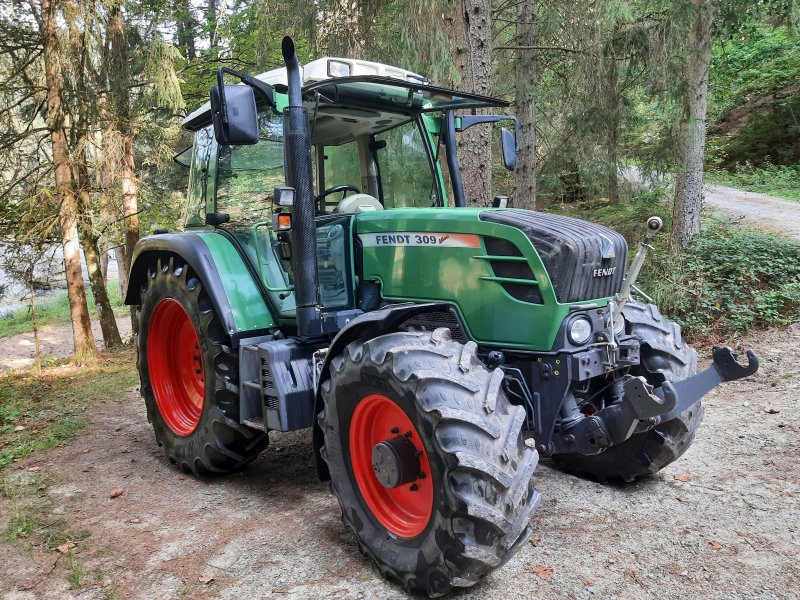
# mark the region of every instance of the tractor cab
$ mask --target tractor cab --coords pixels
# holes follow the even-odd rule
[[[454,132],[461,129],[461,118],[455,116],[455,110],[503,108],[505,101],[434,87],[425,77],[396,67],[358,60],[323,58],[302,67],[302,96],[310,130],[318,265],[322,305],[329,310],[353,309],[357,303],[353,286],[351,250],[348,243],[354,214],[398,208],[439,208],[464,205],[459,176],[452,175],[456,169]],[[294,320],[296,311],[290,241],[273,226],[274,190],[286,183],[284,120],[286,68],[261,74],[255,78],[273,88],[273,98],[256,98],[258,134],[254,144],[224,144],[215,137],[211,103],[207,103],[184,119],[184,127],[196,133],[191,155],[186,226],[188,230],[211,228],[227,232],[238,243],[258,272],[277,316],[288,322]]]

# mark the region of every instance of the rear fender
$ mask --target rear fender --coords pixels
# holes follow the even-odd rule
[[[322,411],[323,405],[321,394],[321,385],[330,378],[330,362],[343,351],[351,343],[358,340],[368,340],[398,330],[401,324],[413,317],[429,312],[438,312],[450,310],[451,305],[446,303],[425,303],[421,304],[406,303],[387,306],[382,309],[366,313],[354,319],[338,333],[332,342],[328,350],[319,375],[314,404],[313,443],[315,463],[320,481],[328,481],[330,477],[327,465],[321,456],[320,450],[324,442],[323,432],[316,417]]]
[[[275,326],[275,321],[268,307],[258,291],[258,283],[253,281],[247,286],[247,280],[252,278],[236,248],[224,237],[217,234],[176,233],[155,235],[142,238],[136,245],[131,263],[131,269],[125,303],[129,305],[138,305],[141,301],[141,293],[146,287],[148,269],[162,256],[179,256],[196,273],[208,292],[215,310],[219,316],[232,346],[236,347],[240,338],[269,333],[270,328]],[[214,234],[213,250],[203,238]],[[223,250],[225,257],[214,256]],[[236,302],[231,302],[232,295]]]

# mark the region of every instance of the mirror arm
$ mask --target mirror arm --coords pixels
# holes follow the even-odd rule
[[[223,74],[227,73],[240,79],[242,83],[251,88],[265,99],[270,106],[275,107],[274,94],[273,86],[257,79],[247,74],[227,67],[221,66],[217,70],[218,87],[220,91],[220,98],[222,106],[222,116],[224,124],[228,123],[227,107],[225,102],[224,89]]]
[[[517,117],[512,115],[469,115],[459,117],[460,121],[460,125],[455,128],[455,131],[461,132],[477,124],[488,123],[495,123],[505,121],[513,121],[515,132],[515,150],[518,151],[518,142],[520,134],[519,127],[519,122]]]

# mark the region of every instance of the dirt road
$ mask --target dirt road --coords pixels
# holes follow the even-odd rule
[[[706,185],[705,202],[706,207],[724,212],[732,217],[739,225],[752,229],[763,230],[786,235],[800,241],[800,202],[787,200],[761,194],[718,185]]]
[[[12,369],[23,369],[31,367],[35,363],[34,354],[35,345],[33,333],[28,332],[0,339],[0,371]],[[59,359],[69,357],[73,352],[71,324],[65,325],[49,325],[42,327],[39,333],[42,357]],[[131,321],[129,316],[117,318],[118,329],[123,340],[127,340],[131,334]],[[103,347],[102,336],[99,321],[93,320],[92,327],[95,341],[99,348]]]
[[[51,507],[46,519],[62,519],[77,545],[68,556],[36,546],[30,555],[23,543],[0,542],[0,594],[9,599],[50,598],[343,598],[403,598],[406,594],[387,581],[358,552],[352,534],[341,524],[337,502],[312,473],[309,433],[271,434],[271,447],[242,474],[206,481],[177,473],[156,444],[136,389],[116,402],[99,406],[90,417],[90,430],[69,445],[12,464],[5,470],[6,485],[21,485],[47,473],[54,481],[38,492]],[[534,543],[526,545],[515,558],[476,587],[454,596],[458,598],[724,598],[747,599],[797,598],[800,587],[800,409],[796,349],[800,341],[800,325],[784,331],[762,332],[750,342],[762,354],[763,368],[753,380],[730,383],[707,397],[706,419],[693,446],[683,458],[652,479],[626,487],[605,486],[574,478],[542,465],[535,479],[544,499],[534,521]],[[5,529],[22,501],[0,496],[0,531]],[[76,567],[84,574],[80,588],[73,589]],[[124,492],[111,499],[115,487]]]

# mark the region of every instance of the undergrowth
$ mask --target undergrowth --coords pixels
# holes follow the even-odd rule
[[[732,172],[724,170],[716,170],[708,172],[708,179],[714,183],[739,188],[747,191],[756,192],[791,200],[800,200],[800,165],[790,166],[767,164],[761,168],[750,165],[739,166]]]
[[[705,213],[700,234],[685,252],[669,252],[669,232],[672,222],[658,191],[643,194],[618,204],[603,202],[557,205],[550,210],[602,223],[622,233],[629,242],[631,258],[644,234],[646,218],[653,214],[663,216],[665,227],[656,237],[638,281],[637,286],[650,296],[664,313],[681,324],[688,338],[696,342],[707,341],[712,342],[743,334],[750,330],[791,323],[800,320],[800,245],[778,236],[739,229],[713,214]]]

